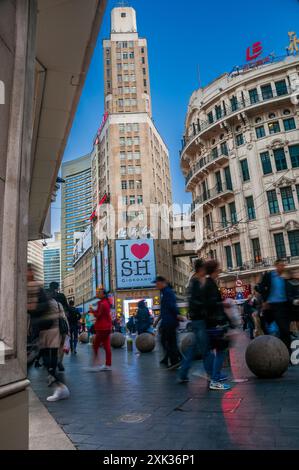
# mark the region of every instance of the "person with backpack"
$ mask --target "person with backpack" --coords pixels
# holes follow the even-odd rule
[[[148,309],[144,300],[142,300],[138,302],[138,308],[137,313],[135,318],[136,322],[137,331],[138,335],[148,332],[149,333],[153,333],[153,320]]]
[[[79,330],[80,326],[79,327],[79,322],[81,318],[81,315],[79,311],[74,305],[74,301],[70,299],[69,306],[69,307],[67,316],[69,324],[70,330],[70,348],[72,353],[77,354],[77,347]]]

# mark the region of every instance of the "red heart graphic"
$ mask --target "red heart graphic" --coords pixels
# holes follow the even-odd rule
[[[131,246],[131,251],[134,256],[139,259],[143,259],[148,253],[150,249],[148,244],[143,243],[142,245],[135,244]]]

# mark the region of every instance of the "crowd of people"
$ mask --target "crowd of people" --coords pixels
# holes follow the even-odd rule
[[[194,272],[188,287],[189,318],[194,339],[182,355],[178,346],[177,330],[180,321],[184,320],[179,313],[175,294],[167,280],[161,276],[157,277],[155,283],[161,294],[160,314],[155,320],[144,300],[139,301],[136,314],[130,318],[127,323],[120,327],[120,331],[139,335],[144,333],[153,334],[158,331],[163,352],[163,356],[160,363],[169,370],[178,370],[178,383],[183,384],[189,382],[189,374],[193,360],[200,352],[210,390],[229,390],[228,376],[222,372],[226,354],[240,325],[240,316],[236,313],[233,302],[222,298],[218,283],[218,278],[221,271],[219,263],[215,260],[204,261],[197,259],[194,265]],[[92,336],[93,354],[93,361],[89,371],[112,371],[112,358],[110,338],[112,331],[118,331],[112,319],[110,302],[106,291],[100,286],[97,290],[98,303],[95,309],[91,304],[88,313],[82,316],[72,301],[68,302],[57,283],[51,283],[49,289],[45,290],[35,281],[32,266],[28,265],[28,298],[29,328],[30,334],[39,335],[39,354],[35,362],[36,367],[44,366],[48,372],[48,386],[55,386],[53,394],[46,399],[51,402],[67,398],[71,395],[58,373],[64,371],[63,358],[64,352],[77,353],[78,336],[81,331],[86,331],[89,343]],[[299,282],[286,276],[284,260],[277,260],[273,271],[266,272],[243,305],[243,330],[248,329],[251,340],[261,334],[277,334],[291,353],[292,336],[290,324],[299,320]],[[99,347],[105,348],[105,364],[100,366]]]

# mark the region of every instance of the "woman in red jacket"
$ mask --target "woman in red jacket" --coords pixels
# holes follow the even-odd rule
[[[94,355],[94,365],[92,370],[97,371],[99,370],[104,371],[111,371],[112,358],[110,341],[110,337],[112,329],[112,320],[110,310],[110,303],[107,296],[106,292],[101,288],[97,288],[97,296],[100,300],[98,303],[97,309],[93,312],[95,316],[96,320],[94,325],[95,331],[95,337],[93,345]],[[99,349],[101,345],[103,346],[105,351],[106,357],[106,364],[100,367],[97,364],[97,360]]]

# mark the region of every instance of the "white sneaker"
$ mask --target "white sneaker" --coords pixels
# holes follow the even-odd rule
[[[52,396],[47,397],[47,401],[49,402],[53,402],[69,398],[70,394],[69,390],[64,384],[60,384],[55,390]]]
[[[209,386],[210,390],[214,390],[227,391],[231,389],[231,386],[229,385],[224,383],[211,381]]]
[[[110,371],[112,370],[111,366],[108,366],[105,365],[101,366],[99,370],[102,371]]]

